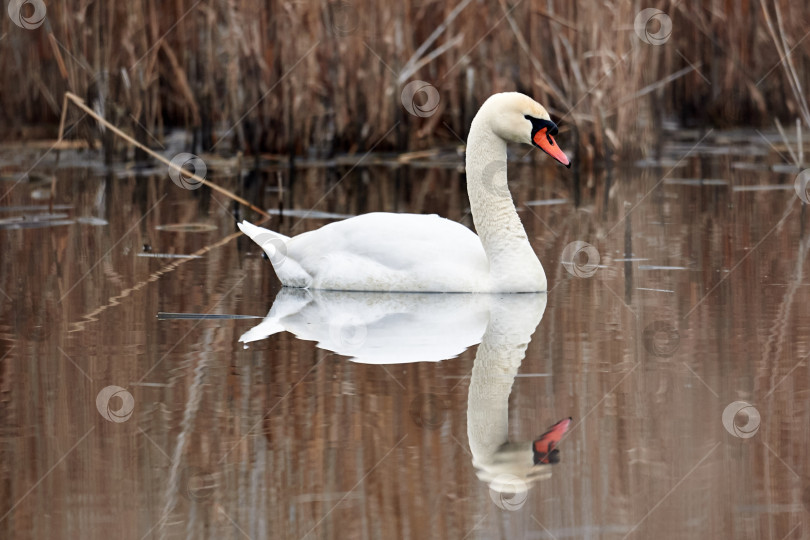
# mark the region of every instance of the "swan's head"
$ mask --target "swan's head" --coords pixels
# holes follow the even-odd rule
[[[533,145],[539,148],[564,165],[570,168],[570,161],[561,150],[554,139],[558,131],[557,125],[552,121],[546,109],[541,105],[526,95],[516,92],[507,92],[493,95],[481,106],[481,111],[485,111],[490,127],[495,134],[507,141]]]
[[[514,492],[516,488],[528,489],[535,482],[549,478],[551,474],[550,467],[560,461],[558,445],[573,420],[569,417],[556,423],[530,445],[526,442],[508,443],[503,444],[497,451],[484,462],[473,460],[479,480],[486,482],[492,490],[498,493]]]
[[[557,447],[572,421],[571,416],[558,422],[552,426],[532,444],[534,465],[549,464],[553,464],[559,462],[559,451]]]

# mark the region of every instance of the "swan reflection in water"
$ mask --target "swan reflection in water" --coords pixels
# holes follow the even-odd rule
[[[265,320],[241,336],[240,340],[246,344],[283,331],[292,332],[299,340],[316,341],[319,348],[350,357],[352,361],[373,364],[390,364],[442,360],[456,357],[468,348],[480,343],[474,362],[468,395],[467,428],[469,443],[477,476],[491,488],[494,502],[502,507],[510,503],[493,494],[508,494],[513,508],[533,483],[551,475],[550,466],[560,460],[557,445],[571,423],[570,418],[559,421],[534,441],[510,442],[508,438],[508,403],[511,390],[532,335],[542,319],[547,299],[546,293],[504,294],[373,293],[295,289],[281,288]]]

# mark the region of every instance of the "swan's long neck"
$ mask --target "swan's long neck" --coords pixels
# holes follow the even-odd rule
[[[473,221],[486,253],[490,266],[490,277],[494,291],[509,292],[545,291],[546,287],[545,273],[531,246],[508,189],[506,166],[507,157],[506,142],[490,129],[486,112],[483,108],[473,121],[467,143],[466,158],[467,187]]]
[[[496,453],[508,440],[508,408],[509,396],[528,344],[528,339],[513,342],[494,328],[488,328],[478,349],[472,371],[468,397],[467,425],[470,448],[475,466],[485,468],[495,460]]]
[[[479,478],[488,482],[498,474],[507,473],[524,478],[532,477],[534,470],[531,442],[508,444],[508,409],[511,390],[532,335],[542,318],[546,303],[545,294],[535,295],[505,295],[496,301],[490,311],[490,321],[475,358],[468,395],[467,424],[468,438],[474,466],[478,469]]]

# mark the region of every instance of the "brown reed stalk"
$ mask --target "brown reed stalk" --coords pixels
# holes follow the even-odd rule
[[[169,167],[176,170],[185,177],[191,179],[216,191],[262,215],[267,218],[271,217],[267,212],[254,205],[243,198],[238,196],[230,191],[177,165],[139,142],[100,116],[85,104],[81,98],[70,92],[66,92],[65,98],[74,104],[84,112],[95,119],[95,120],[128,143],[138,148]],[[60,128],[60,137],[56,144],[61,143],[62,130]]]
[[[639,41],[632,24],[642,5],[636,0],[515,2],[379,2],[351,0],[288,3],[251,0],[93,2],[67,0],[48,4],[48,26],[33,31],[19,28],[6,16],[1,21],[0,71],[13,81],[0,92],[0,122],[8,127],[0,137],[25,137],[33,124],[57,125],[59,112],[55,97],[68,90],[103,109],[106,120],[129,128],[146,142],[144,130],[160,141],[167,126],[191,129],[197,149],[252,155],[268,152],[323,158],[339,152],[362,152],[371,148],[402,151],[456,143],[456,135],[464,136],[475,108],[494,91],[518,90],[534,95],[576,132],[581,157],[599,157],[607,153],[644,151],[639,145],[664,117],[717,125],[770,125],[772,117],[810,119],[804,91],[810,84],[810,50],[799,44],[810,9],[808,3],[771,0],[724,2],[708,8],[700,2],[658,3],[673,22],[672,38],[659,48]],[[404,84],[416,78],[435,85],[442,95],[437,117],[415,118],[402,109],[399,95]],[[379,141],[397,121],[401,128]],[[779,65],[782,77],[767,72]],[[85,130],[85,139],[99,135]]]

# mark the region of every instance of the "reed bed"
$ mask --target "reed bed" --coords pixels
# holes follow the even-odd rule
[[[0,23],[0,72],[6,74],[0,100],[1,138],[24,139],[55,136],[65,91],[80,95],[99,114],[146,145],[159,148],[169,128],[189,129],[189,151],[258,154],[263,152],[318,158],[347,152],[415,150],[460,142],[478,105],[493,92],[519,89],[546,104],[565,131],[564,145],[576,147],[580,162],[653,149],[666,123],[724,126],[771,126],[775,118],[810,123],[806,94],[810,48],[804,21],[810,20],[810,4],[783,0],[724,2],[655,2],[671,21],[671,33],[660,46],[642,41],[633,25],[640,11],[651,6],[630,0],[596,2],[559,0],[536,1],[470,0],[380,3],[365,0],[296,2],[249,0],[193,0],[109,2],[68,0],[48,3],[46,20],[38,29],[21,29],[6,15]],[[437,88],[439,103],[423,115],[409,114],[401,99],[404,87],[416,79]],[[101,134],[87,118],[69,133],[92,140],[102,138],[111,149],[116,144],[108,130]],[[664,31],[660,18],[651,20],[645,29],[654,35]],[[83,118],[79,110],[68,114],[69,127]],[[426,93],[416,94],[416,106],[425,106]]]

